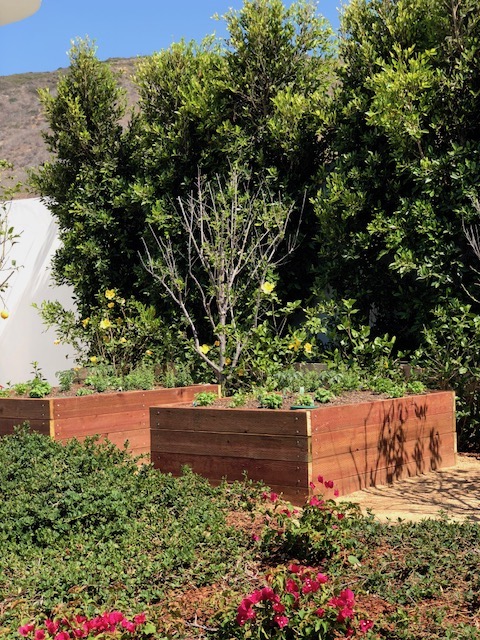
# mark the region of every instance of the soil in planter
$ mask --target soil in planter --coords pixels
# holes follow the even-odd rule
[[[327,403],[314,402],[315,408],[325,406],[366,403],[390,398],[387,394],[363,390],[347,391],[333,398]],[[247,396],[245,403],[237,407],[232,407],[232,397],[227,397],[219,398],[209,407],[222,408],[257,409],[261,409],[257,396]],[[287,392],[283,393],[277,392],[283,397],[283,403],[281,409],[288,410],[292,406],[298,405],[298,393],[293,393]],[[309,396],[314,397],[313,393],[308,393]],[[269,412],[272,409],[264,409]]]

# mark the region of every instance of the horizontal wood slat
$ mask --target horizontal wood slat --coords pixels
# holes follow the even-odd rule
[[[328,427],[335,431],[356,426],[374,425],[391,423],[398,424],[411,420],[425,421],[435,415],[442,414],[448,414],[452,416],[452,427],[453,429],[454,403],[454,394],[450,392],[434,392],[430,394],[410,396],[394,399],[380,399],[374,402],[345,405],[338,405],[321,407],[311,412],[312,426],[312,433],[317,429]]]
[[[307,462],[311,459],[310,440],[305,437],[287,437],[268,435],[260,435],[206,432],[198,433],[190,431],[174,431],[168,432],[156,430],[151,431],[151,442],[152,452],[206,455],[218,458],[225,457],[238,457],[256,459],[295,461]]]
[[[203,432],[220,432],[254,434],[288,435],[293,436],[301,435],[306,437],[308,427],[307,412],[301,411],[239,409],[188,407],[154,407],[150,410],[152,429],[165,431],[180,430]]]
[[[103,442],[107,440],[122,449],[128,440],[128,449],[133,455],[146,454],[150,454],[150,431],[148,427],[147,428],[130,430],[126,429],[123,431],[110,432],[99,434],[99,443]],[[75,436],[79,441],[83,441],[87,436],[83,435]],[[57,438],[61,442],[67,442],[70,438]]]
[[[156,451],[152,453],[152,463],[162,472],[180,475],[182,467],[186,465],[192,468],[193,472],[218,482],[226,477],[229,481],[242,480],[246,471],[249,479],[256,481],[262,481],[271,487],[278,485],[294,487],[301,487],[304,495],[305,488],[308,484],[308,465],[299,465],[294,462],[245,458],[224,457],[217,459],[211,456],[163,453]]]
[[[6,435],[12,434],[15,426],[19,426],[24,423],[15,418],[2,418],[0,421],[0,437]],[[31,430],[40,433],[44,435],[50,435],[50,422],[47,420],[29,420],[28,423]]]
[[[117,431],[122,432],[126,430],[145,429],[149,429],[149,414],[148,409],[134,411],[127,411],[119,413],[92,415],[86,416],[55,420],[55,435],[56,439],[64,439],[76,437],[84,437],[99,434],[99,435]]]
[[[44,419],[49,420],[52,416],[52,399],[33,399],[11,398],[0,398],[0,426],[4,419],[13,418],[19,419],[21,424],[22,421]]]
[[[137,411],[144,410],[156,405],[192,402],[196,394],[202,391],[218,393],[218,385],[194,385],[187,387],[149,390],[145,391],[133,391],[92,395],[88,396],[61,398],[54,399],[54,418],[58,419],[105,414],[115,414],[124,411]]]
[[[447,414],[437,414],[428,422],[411,419],[403,424],[398,424],[390,422],[385,425],[379,425],[355,426],[338,430],[333,425],[324,425],[322,429],[312,429],[312,448],[318,455],[325,456],[368,449],[383,450],[394,447],[398,449],[405,443],[427,438],[435,439],[437,435],[453,433],[452,416]]]
[[[363,487],[392,482],[401,478],[425,473],[455,464],[455,453],[454,448],[455,434],[449,433],[432,442],[428,437],[416,442],[412,441],[411,445],[400,451],[394,451],[384,454],[372,449],[351,453],[314,458],[312,465],[312,481],[316,482],[317,476],[322,475],[325,479],[332,480],[337,484],[344,478],[353,477],[358,477],[362,479]]]

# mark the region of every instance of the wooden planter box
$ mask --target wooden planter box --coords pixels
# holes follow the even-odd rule
[[[217,484],[224,477],[231,481],[242,479],[245,471],[251,480],[261,480],[293,502],[301,504],[310,491],[310,482],[316,483],[320,474],[327,480],[332,480],[342,496],[360,489],[393,482],[399,479],[454,465],[456,456],[455,405],[454,392],[434,392],[428,394],[356,404],[325,406],[311,410],[263,410],[183,407],[156,407],[151,409],[151,458],[155,466],[164,472],[180,473],[183,464]]]
[[[187,387],[99,394],[75,397],[49,397],[41,399],[0,398],[0,436],[12,433],[13,427],[28,421],[32,430],[42,433],[62,442],[74,437],[81,440],[88,436],[99,435],[122,447],[128,439],[130,451],[134,454],[150,453],[150,436],[149,407],[166,404],[192,402],[196,393],[203,391],[211,391],[218,393],[218,385],[195,385]]]

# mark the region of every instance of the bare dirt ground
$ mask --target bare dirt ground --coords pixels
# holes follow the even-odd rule
[[[400,481],[390,486],[381,486],[363,490],[346,496],[343,500],[358,503],[364,511],[370,510],[380,521],[395,521],[399,520],[418,521],[422,519],[440,517],[442,513],[447,515],[450,519],[458,521],[469,519],[480,523],[480,455],[471,455],[457,454],[457,466]]]

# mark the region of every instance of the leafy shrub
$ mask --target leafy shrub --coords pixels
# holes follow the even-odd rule
[[[314,404],[312,396],[308,394],[298,394],[295,398],[294,403],[295,405],[302,406],[313,406]]]

